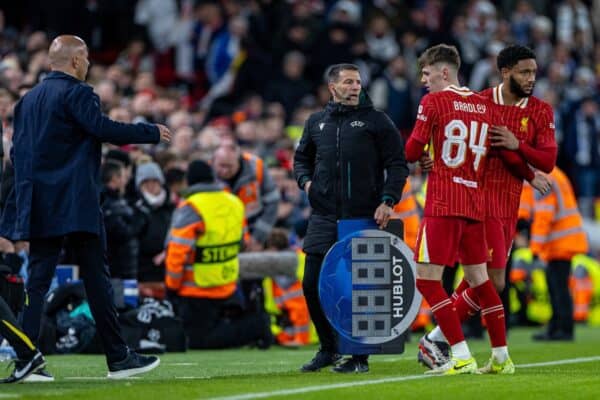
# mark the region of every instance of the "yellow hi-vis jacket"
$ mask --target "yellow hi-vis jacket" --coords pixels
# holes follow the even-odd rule
[[[245,228],[244,205],[238,197],[226,192],[217,184],[198,184],[189,188],[186,200],[175,210],[167,243],[166,270],[165,282],[168,289],[177,291],[180,296],[206,298],[226,298],[232,295],[236,288],[239,275],[239,262],[238,257]]]

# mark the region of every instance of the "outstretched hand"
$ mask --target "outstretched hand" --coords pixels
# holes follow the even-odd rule
[[[171,132],[167,126],[160,124],[156,124],[159,130],[160,134],[160,141],[164,143],[169,143],[171,140],[171,136],[172,136]]]

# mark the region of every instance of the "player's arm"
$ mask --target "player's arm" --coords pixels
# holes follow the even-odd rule
[[[533,180],[535,176],[534,172],[528,165],[521,155],[514,151],[508,150],[502,148],[497,152],[503,161],[504,164],[511,173],[518,178],[526,180],[529,182]]]
[[[557,146],[555,138],[555,133],[554,116],[553,111],[550,105],[544,104],[543,108],[540,112],[539,121],[536,125],[535,138],[535,147],[523,141],[520,142],[518,150],[532,166],[546,173],[550,173],[555,166],[557,155]]]
[[[423,154],[426,144],[430,142],[433,131],[436,124],[437,116],[433,102],[429,94],[423,97],[418,108],[418,112],[415,125],[405,147],[406,155],[406,160],[409,162],[415,162],[419,160]]]
[[[316,144],[312,141],[311,128],[314,122],[314,118],[311,116],[305,123],[303,133],[294,155],[294,172],[296,180],[300,189],[305,190],[305,185],[312,180],[314,169],[316,154]]]
[[[550,187],[550,182],[543,174],[533,171],[526,162],[521,155],[513,151],[503,149],[498,152],[508,170],[516,177],[520,179],[525,180],[531,184],[537,191],[543,194],[549,191]]]
[[[536,127],[536,142],[534,147],[523,140],[518,140],[514,134],[507,128],[499,124],[490,128],[492,147],[502,148],[518,151],[530,165],[546,173],[550,173],[555,166],[557,154],[557,146],[554,137],[554,128],[553,113],[551,107],[547,106],[540,113],[539,122]]]
[[[523,155],[528,162],[533,166],[546,173],[550,173],[553,169],[555,165],[557,156],[557,148],[556,144],[552,145],[547,144],[540,147],[533,147],[524,141],[520,141],[518,149],[519,153]]]

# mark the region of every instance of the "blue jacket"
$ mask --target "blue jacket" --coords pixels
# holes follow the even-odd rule
[[[101,143],[108,142],[116,144],[139,143],[158,143],[161,137],[157,126],[146,124],[124,124],[113,121],[102,114],[99,99],[90,86],[64,73],[54,71],[21,99],[15,108],[13,145],[11,156],[15,171],[14,193],[10,194],[0,224],[0,235],[16,240],[45,237],[59,236],[74,232],[89,232],[103,236],[102,217],[100,206],[100,195],[101,185],[99,173],[101,161]]]

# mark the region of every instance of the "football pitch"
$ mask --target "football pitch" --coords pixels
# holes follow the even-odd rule
[[[422,375],[425,369],[415,361],[416,346],[419,336],[414,334],[404,354],[373,356],[370,361],[371,372],[364,374],[337,374],[325,369],[317,373],[303,374],[297,371],[300,365],[313,357],[316,346],[298,349],[272,348],[268,350],[244,349],[217,351],[195,351],[162,355],[159,368],[139,378],[117,381],[107,381],[104,358],[100,356],[48,356],[49,370],[57,377],[54,383],[31,383],[15,385],[0,385],[0,399],[79,399],[83,400],[104,399],[159,400],[176,399],[224,399],[233,400],[269,398],[292,399],[343,399],[347,400],[388,399],[600,399],[600,329],[577,326],[576,341],[571,343],[557,342],[534,343],[529,339],[534,330],[524,328],[512,329],[509,338],[511,355],[518,368],[514,376],[469,375],[446,377],[433,377]],[[481,366],[489,356],[488,340],[470,340],[470,346]],[[0,363],[0,374],[8,375],[7,363]]]

